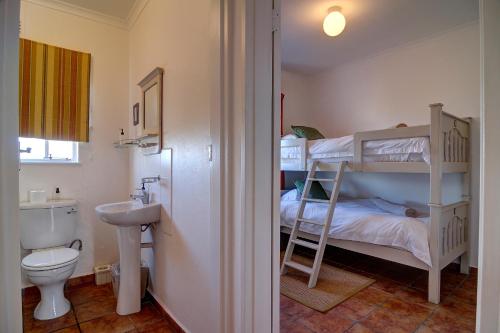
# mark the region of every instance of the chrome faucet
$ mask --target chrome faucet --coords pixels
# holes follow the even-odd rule
[[[149,204],[149,194],[148,190],[146,190],[144,183],[142,183],[142,187],[140,189],[136,189],[141,191],[141,194],[132,194],[131,193],[130,198],[134,200],[139,199],[141,200],[143,204]]]
[[[134,200],[139,199],[141,200],[143,204],[149,204],[150,202],[150,196],[149,191],[145,189],[145,184],[155,183],[160,181],[160,176],[155,176],[157,177],[145,177],[141,179],[142,187],[136,190],[141,191],[141,194],[132,194],[131,193],[130,198]]]

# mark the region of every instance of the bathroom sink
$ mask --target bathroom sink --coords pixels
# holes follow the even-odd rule
[[[160,221],[161,209],[161,203],[144,204],[140,201],[136,200],[130,201],[99,205],[95,209],[97,216],[104,222],[116,226],[118,233],[118,242],[120,257],[120,280],[116,313],[120,315],[127,315],[141,311],[140,276],[141,244],[141,225],[154,223]]]
[[[130,201],[99,205],[95,209],[97,216],[103,221],[116,226],[131,226],[158,222],[160,218],[161,207],[160,203],[143,204],[141,201],[136,200]]]

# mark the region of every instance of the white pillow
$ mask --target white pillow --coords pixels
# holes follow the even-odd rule
[[[298,193],[297,189],[292,189],[294,190],[291,190],[286,193],[281,197],[281,201],[298,201]]]
[[[369,200],[380,209],[395,215],[411,217],[417,217],[417,213],[415,209],[403,206],[404,205],[395,204],[380,198],[374,198]]]
[[[284,136],[280,139],[285,140],[294,139],[298,139],[298,136],[294,134],[288,134]]]

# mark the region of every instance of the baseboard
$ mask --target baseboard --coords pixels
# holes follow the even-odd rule
[[[148,287],[147,291],[150,295],[154,304],[157,308],[160,312],[161,311],[166,318],[170,325],[174,328],[176,332],[181,333],[189,333],[189,332],[172,314],[165,305],[159,299],[155,294],[155,293],[150,290]]]
[[[84,284],[95,283],[95,275],[93,272],[92,274],[84,275],[72,278],[70,278],[67,282],[65,286],[67,288],[72,288],[77,287]]]

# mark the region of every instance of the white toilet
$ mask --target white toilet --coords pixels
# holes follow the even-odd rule
[[[34,312],[34,318],[41,320],[47,320],[62,316],[70,310],[70,303],[64,296],[64,287],[65,283],[75,270],[79,256],[79,251],[71,248],[65,247],[74,240],[78,212],[76,200],[60,200],[41,203],[20,203],[21,246],[25,249],[33,252],[22,259],[21,266],[29,281],[39,288],[41,295],[41,300]]]

